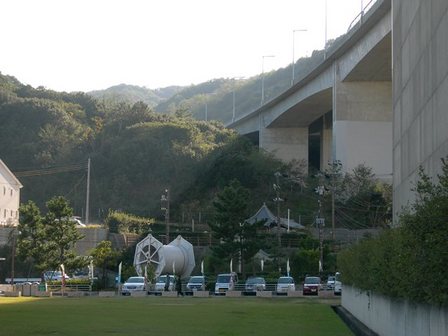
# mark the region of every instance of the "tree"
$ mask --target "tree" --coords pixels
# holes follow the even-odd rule
[[[62,196],[58,196],[53,198],[46,203],[48,211],[44,219],[45,227],[45,234],[47,241],[47,261],[48,265],[52,270],[58,267],[62,264],[69,269],[74,269],[79,267],[78,263],[79,261],[73,249],[76,242],[84,237],[77,231],[75,222],[70,219],[73,215],[73,210],[69,205],[66,199]]]
[[[242,265],[242,273],[244,273],[244,262],[250,259],[256,252],[259,248],[259,243],[256,236],[257,223],[251,224],[244,222],[248,217],[247,208],[249,192],[246,188],[242,187],[238,180],[232,180],[217,196],[213,204],[216,212],[215,217],[215,222],[210,223],[213,237],[220,240],[220,244],[211,248],[214,254],[217,258],[230,260],[231,259],[237,260],[241,257]]]
[[[18,257],[22,260],[27,260],[35,263],[35,266],[42,271],[44,270],[45,256],[45,229],[41,214],[39,209],[33,201],[29,201],[28,203],[21,205],[19,209],[20,213],[20,221],[18,227],[18,231],[20,232],[17,247]]]
[[[79,258],[73,250],[75,243],[84,237],[77,231],[75,222],[70,220],[73,212],[65,198],[60,196],[53,198],[47,202],[48,212],[43,218],[38,208],[32,201],[20,207],[20,215],[18,250],[18,255],[23,259],[32,258],[36,264],[37,268],[41,270],[57,270],[62,263],[67,270],[73,270],[85,266],[88,261],[84,258]]]
[[[113,250],[111,241],[102,241],[90,252],[90,256],[93,258],[93,262],[95,266],[101,268],[102,272],[102,278],[104,287],[107,287],[107,280],[106,271],[107,269],[115,266],[117,262],[118,256],[120,254]]]

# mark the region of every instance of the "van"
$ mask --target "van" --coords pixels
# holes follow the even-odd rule
[[[232,291],[235,290],[235,286],[238,281],[237,273],[234,272],[230,273],[218,274],[215,286],[215,295],[219,295],[224,294],[228,291]]]

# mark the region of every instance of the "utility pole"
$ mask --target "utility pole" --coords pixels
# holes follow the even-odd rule
[[[89,223],[89,212],[90,194],[90,178],[91,160],[89,156],[87,166],[87,183],[86,202],[86,207],[85,224],[88,225]]]
[[[14,228],[12,232],[11,230],[12,238],[12,249],[11,268],[11,285],[14,285],[14,281],[15,265],[16,244],[16,239],[15,230]]]
[[[170,195],[168,187],[166,190],[165,188],[165,194],[162,194],[161,199],[162,206],[161,209],[165,211],[165,216],[166,234],[166,244],[169,244],[170,227],[169,227],[170,203]],[[165,205],[162,204],[165,203]]]
[[[276,192],[276,198],[273,200],[276,202],[277,206],[277,235],[279,250],[281,246],[281,242],[280,229],[281,229],[280,222],[280,203],[282,200],[280,197],[280,192],[279,177],[282,175],[278,172],[277,171],[274,175],[276,179],[276,184],[274,184],[274,189]]]
[[[315,189],[315,190],[318,196],[318,214],[316,218],[316,225],[318,229],[319,237],[319,272],[320,274],[323,270],[323,227],[325,224],[324,218],[321,217],[321,196],[323,196],[325,188],[322,184]]]

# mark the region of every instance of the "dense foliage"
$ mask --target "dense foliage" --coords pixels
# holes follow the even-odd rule
[[[40,211],[32,201],[22,205],[20,208],[21,217],[18,227],[18,233],[17,249],[18,255],[22,260],[31,259],[39,270],[57,270],[63,264],[67,271],[76,269],[85,266],[86,262],[83,258],[78,257],[74,251],[74,246],[82,237],[77,230],[75,222],[69,219],[73,213],[66,200],[62,197],[55,197],[47,202],[48,213],[42,217]]]
[[[212,247],[213,254],[216,258],[227,261],[233,260],[236,264],[240,259],[241,263],[242,273],[245,274],[244,266],[264,244],[262,240],[257,236],[257,232],[260,227],[259,223],[253,223],[251,224],[244,221],[250,216],[248,209],[249,190],[243,187],[237,180],[234,180],[218,194],[213,202],[215,209],[215,220],[209,224],[211,228],[213,237],[219,240],[220,244]]]
[[[151,231],[150,225],[154,223],[154,220],[133,215],[117,211],[111,210],[105,220],[105,224],[108,229],[109,227],[109,232],[114,233],[127,233],[146,234]]]
[[[417,198],[410,208],[405,210],[400,218],[400,227],[384,232],[378,239],[368,239],[340,254],[338,263],[343,275],[344,282],[362,289],[376,291],[389,296],[409,299],[413,301],[447,305],[448,301],[447,267],[448,259],[447,247],[448,235],[448,164],[446,160],[442,160],[442,173],[438,177],[438,183],[434,182],[420,169],[419,175],[420,179],[417,183],[415,190]]]

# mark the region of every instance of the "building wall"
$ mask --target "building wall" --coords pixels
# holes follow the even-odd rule
[[[448,13],[448,0],[392,0],[393,24],[393,105],[394,112],[393,135],[394,213],[396,219],[403,206],[414,200],[414,193],[410,190],[417,179],[417,172],[420,164],[430,176],[435,177],[441,172],[441,163],[440,159],[448,155]]]
[[[346,309],[355,317],[370,329],[380,336],[446,336],[448,333],[448,309],[444,307],[413,303],[403,300],[392,299],[369,291],[363,291],[356,288],[343,285],[341,304]]]
[[[7,177],[7,173],[0,166],[0,226],[9,225],[13,225],[17,224],[18,220],[18,211],[20,199],[20,186],[16,184],[11,183]]]

